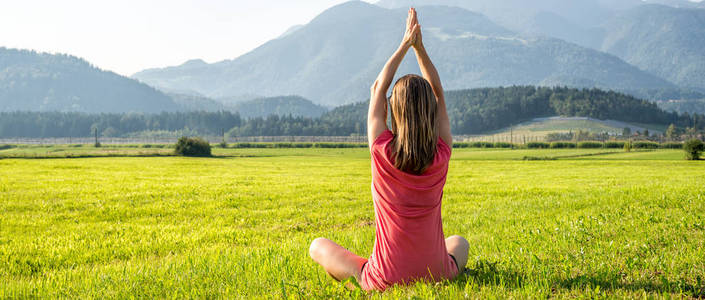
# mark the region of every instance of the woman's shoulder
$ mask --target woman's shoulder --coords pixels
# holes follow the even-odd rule
[[[394,137],[393,133],[389,130],[386,130],[380,134],[374,141],[370,148],[373,152],[375,148],[383,147],[391,141]]]
[[[436,153],[437,159],[448,161],[450,158],[452,150],[452,146],[448,145],[440,136],[438,139]]]

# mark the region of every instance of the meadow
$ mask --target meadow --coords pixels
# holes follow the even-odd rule
[[[443,218],[445,233],[464,235],[470,242],[468,269],[455,280],[393,288],[384,293],[349,290],[332,279],[308,257],[308,245],[315,237],[327,237],[363,256],[369,256],[374,242],[374,216],[370,192],[370,166],[368,149],[214,149],[215,158],[169,157],[167,149],[117,149],[122,157],[91,157],[38,159],[0,158],[0,298],[369,298],[637,298],[705,298],[705,161],[685,161],[681,150],[633,151],[598,149],[454,149],[444,195]],[[0,151],[6,157],[46,156],[44,152],[59,153],[68,149],[14,149]],[[525,161],[524,157],[543,157],[548,159]],[[87,157],[99,151],[84,148]]]

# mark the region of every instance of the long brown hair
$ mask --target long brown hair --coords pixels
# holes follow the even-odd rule
[[[438,138],[437,113],[437,101],[430,84],[423,78],[417,75],[410,74],[401,78],[395,83],[390,101],[392,131],[395,136],[393,142],[393,152],[394,164],[396,168],[405,172],[420,175],[432,164],[436,151]]]

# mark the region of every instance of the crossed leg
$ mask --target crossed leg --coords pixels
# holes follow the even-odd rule
[[[312,259],[322,266],[328,274],[338,281],[344,280],[350,277],[354,277],[359,283],[362,265],[368,260],[357,255],[328,239],[322,238],[317,238],[310,244],[309,253]]]
[[[336,280],[341,281],[350,277],[355,277],[359,283],[362,265],[368,260],[353,253],[332,241],[324,238],[317,238],[310,244],[309,253],[312,259],[322,266],[328,274]],[[460,273],[466,266],[468,259],[469,242],[461,236],[454,235],[449,237],[445,240],[447,252],[455,257]]]
[[[445,240],[447,252],[455,257],[458,267],[459,272],[458,274],[462,273],[467,263],[468,259],[469,244],[467,240],[461,236],[454,235],[449,237]]]

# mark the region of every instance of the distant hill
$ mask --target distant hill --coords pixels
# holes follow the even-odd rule
[[[597,132],[614,132],[628,125],[634,129],[646,127],[653,132],[661,130],[670,124],[683,128],[695,125],[700,129],[705,128],[705,115],[679,114],[663,111],[653,103],[615,92],[592,89],[554,88],[525,86],[448,91],[446,95],[452,130],[455,135],[478,134],[494,134],[510,126],[519,124],[517,131],[571,129],[591,129]],[[22,112],[0,113],[0,137],[49,137],[84,136],[91,133],[91,128],[98,127],[104,136],[142,136],[172,134],[182,130],[194,134],[219,134],[224,129],[232,136],[366,136],[366,118],[368,102],[361,102],[338,107],[316,118],[288,115],[244,118],[230,112],[185,112],[150,114],[95,114],[48,112]],[[553,116],[564,116],[529,126],[524,122],[535,123],[538,119]]]
[[[264,117],[271,115],[285,116],[286,115],[307,117],[310,118],[316,118],[329,111],[325,107],[315,104],[309,100],[298,96],[281,96],[279,97],[261,98],[235,104],[231,108],[245,118]]]
[[[171,98],[149,86],[111,72],[98,69],[82,59],[70,55],[40,53],[32,51],[9,49],[0,46],[0,111],[72,111],[93,113],[98,112],[151,112],[176,111],[176,105]]]
[[[652,124],[666,126],[672,123],[681,126],[692,126],[694,120],[689,116],[683,116],[660,109],[656,104],[621,93],[596,89],[553,88],[525,86],[514,86],[510,87],[486,88],[446,91],[447,106],[452,128],[454,134],[481,134],[488,133],[534,119],[556,116],[589,118],[599,120],[613,120],[602,124],[610,123],[614,127],[622,126],[622,123]],[[338,107],[323,115],[321,120],[333,123],[347,124],[348,128],[360,128],[356,133],[364,134],[365,118],[367,112],[368,102],[362,102]],[[696,122],[705,126],[705,116],[698,114]],[[640,126],[632,125],[636,129]]]
[[[183,94],[168,94],[176,103],[179,110],[184,112],[195,111],[217,112],[222,111],[237,112],[241,117],[245,118],[264,117],[272,115],[284,116],[288,115],[312,118],[316,118],[327,112],[327,108],[315,104],[307,99],[297,96],[260,97],[252,100],[238,101],[225,103],[220,99],[216,100],[202,96]]]
[[[225,110],[230,110],[227,106],[222,103],[212,99],[206,97],[193,94],[186,94],[168,93],[167,95],[171,97],[176,104],[179,111],[200,111],[215,112]]]
[[[662,125],[649,126],[632,124],[626,122],[611,120],[602,120],[586,117],[560,117],[556,116],[552,117],[537,118],[509,127],[488,133],[493,135],[506,136],[513,134],[515,141],[527,138],[529,141],[537,137],[544,137],[550,133],[560,133],[575,132],[579,130],[595,133],[606,133],[614,135],[621,135],[624,128],[630,128],[631,132],[644,132],[647,130],[652,134],[661,134],[666,126]]]
[[[214,98],[251,94],[270,96],[292,94],[300,95],[320,104],[332,106],[356,102],[368,98],[369,86],[400,40],[406,9],[390,10],[356,0],[336,6],[324,12],[308,24],[280,38],[273,40],[238,58],[211,64],[189,64],[161,69],[146,70],[133,75],[139,80],[163,89],[186,88]],[[613,56],[552,38],[524,38],[492,22],[482,15],[461,9],[439,6],[419,8],[427,45],[448,89],[455,89],[509,85],[561,85],[624,90],[650,88],[674,88],[673,84],[638,69]],[[399,74],[418,72],[412,54],[401,67]]]
[[[644,5],[622,13],[618,15],[603,26],[606,35],[600,47],[601,50],[611,53],[640,68],[684,87],[695,87],[705,90],[705,44],[705,9],[682,9],[668,7],[660,5]]]

